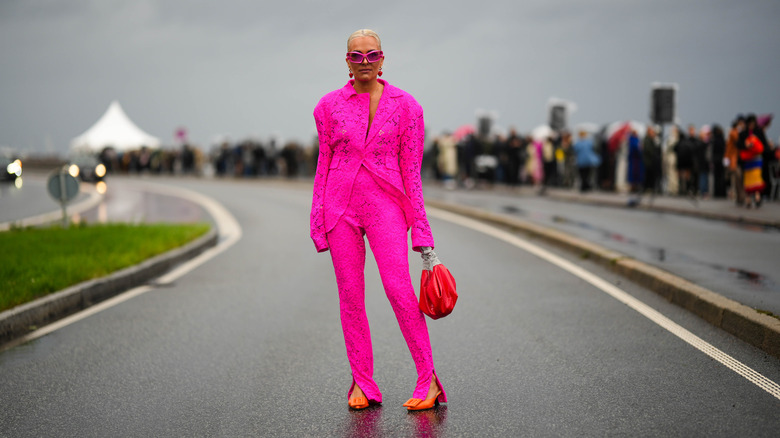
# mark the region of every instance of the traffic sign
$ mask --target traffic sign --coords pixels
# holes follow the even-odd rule
[[[67,228],[68,224],[68,220],[66,208],[68,202],[75,198],[79,192],[79,181],[68,173],[66,166],[53,172],[50,176],[47,182],[47,188],[49,193],[54,199],[60,203],[63,215],[62,219],[63,227]]]
[[[63,169],[52,173],[48,180],[47,187],[49,193],[56,201],[67,202],[75,198],[79,192],[79,183],[77,179],[70,175],[67,171]]]

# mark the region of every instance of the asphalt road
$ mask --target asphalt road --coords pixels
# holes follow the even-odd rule
[[[103,197],[104,201],[95,207],[83,212],[80,204],[85,203],[89,197],[88,193],[95,192],[93,183],[81,183],[80,193],[68,205],[68,215],[76,221],[84,220],[90,223],[101,222],[154,222],[169,221],[186,222],[209,221],[209,217],[201,207],[187,200],[145,191],[142,186],[133,183],[138,181],[142,182],[150,178],[106,179],[109,189]],[[40,216],[52,212],[60,211],[60,205],[49,196],[46,185],[48,175],[41,173],[25,174],[23,186],[19,189],[7,184],[0,185],[0,223],[15,222],[34,216]],[[80,211],[74,214],[74,210]]]
[[[448,191],[432,186],[427,190],[428,198],[445,200],[517,217],[585,239],[665,270],[755,309],[768,310],[780,316],[780,273],[778,269],[777,250],[780,246],[780,229],[752,226],[664,213],[622,208],[613,208],[563,202],[543,197],[513,194],[505,191],[478,190],[472,191]]]
[[[42,174],[33,176],[28,176],[24,174],[22,188],[17,188],[11,183],[0,183],[0,223],[18,221],[29,217],[38,215],[60,209],[60,205],[48,195],[46,184],[46,175]],[[83,200],[87,197],[85,193],[81,193],[72,202],[78,202]]]
[[[670,436],[775,436],[780,427],[780,399],[590,283],[514,245],[430,214],[438,254],[458,280],[460,299],[452,316],[429,323],[437,371],[451,401],[436,410],[410,414],[401,405],[412,393],[416,374],[370,256],[367,265],[367,303],[375,352],[375,376],[385,395],[383,406],[359,412],[348,411],[345,400],[350,378],[340,329],[335,281],[328,254],[316,254],[308,235],[309,189],[270,183],[168,179],[167,184],[186,187],[220,201],[236,218],[244,231],[240,241],[187,275],[24,345],[0,353],[0,436]],[[780,362],[657,297],[586,261],[546,248],[636,298],[772,382],[780,382]],[[410,253],[414,278],[419,274],[419,256]]]

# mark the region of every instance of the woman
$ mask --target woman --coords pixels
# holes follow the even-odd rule
[[[375,257],[386,294],[390,301],[416,366],[418,377],[412,398],[404,404],[409,410],[429,409],[440,402],[446,402],[446,396],[435,373],[426,322],[419,308],[409,273],[407,234],[410,227],[413,249],[418,252],[430,252],[434,244],[424,205],[420,175],[425,133],[422,109],[412,96],[380,79],[384,57],[379,36],[369,29],[360,29],[348,37],[346,61],[351,79],[344,87],[327,94],[319,101],[314,111],[320,146],[314,185],[311,215],[311,236],[318,252],[330,250],[339,292],[341,322],[353,380],[348,392],[348,406],[353,409],[362,409],[382,402],[382,395],[373,378],[373,354],[364,301],[365,234]]]
[[[762,177],[762,155],[767,143],[762,130],[758,126],[756,116],[751,114],[746,119],[746,128],[740,133],[737,144],[743,176],[743,185],[746,195],[746,208],[760,207],[762,202],[761,193],[764,189],[765,183]]]

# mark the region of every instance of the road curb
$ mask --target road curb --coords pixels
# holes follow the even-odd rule
[[[86,281],[0,313],[0,347],[42,326],[75,313],[158,277],[175,266],[194,257],[217,244],[219,235],[213,226],[205,235],[180,247],[159,255],[133,266],[121,270],[104,277]]]
[[[780,359],[780,320],[760,313],[753,309],[670,273],[627,256],[557,230],[545,227],[519,219],[475,208],[437,200],[426,199],[426,205],[521,231],[531,236],[573,252],[598,263],[640,285],[652,290],[673,303],[690,311],[710,323]]]

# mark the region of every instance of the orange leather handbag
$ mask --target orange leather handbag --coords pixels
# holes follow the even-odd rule
[[[456,283],[453,277],[449,271],[439,260],[435,253],[432,249],[426,248],[422,252],[423,264],[423,269],[421,277],[420,298],[419,306],[422,312],[435,320],[449,315],[453,310],[458,297],[456,290]]]

